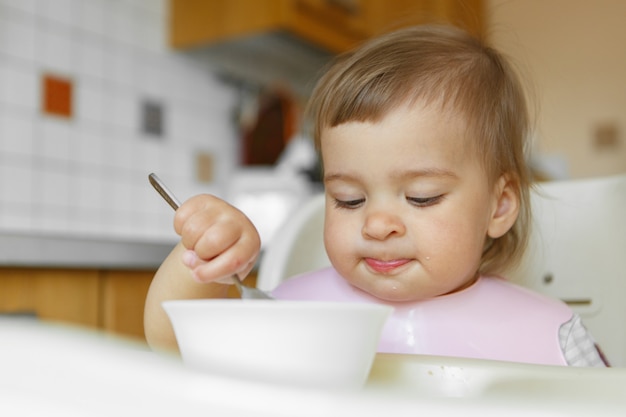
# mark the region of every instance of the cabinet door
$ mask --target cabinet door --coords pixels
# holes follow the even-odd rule
[[[280,10],[283,0],[170,0],[170,42],[172,46],[179,48],[186,48],[249,35],[279,28],[280,24]]]
[[[481,33],[484,15],[483,0],[209,0],[170,0],[170,43],[176,48],[185,48],[269,32],[284,31],[333,52],[341,52],[351,49],[362,41],[390,30],[405,26],[424,23],[451,23],[462,27],[474,33]]]
[[[370,36],[369,18],[374,2],[366,0],[290,0],[284,2],[284,14],[283,21],[290,31],[314,43],[336,52],[346,51]]]
[[[155,271],[102,271],[101,297],[102,307],[102,328],[106,331],[122,335],[145,340],[143,324],[143,316],[146,296]]]
[[[68,269],[5,268],[1,268],[0,273],[0,312],[11,313],[32,314],[43,320],[49,320],[93,327],[99,327],[99,272],[94,270]]]

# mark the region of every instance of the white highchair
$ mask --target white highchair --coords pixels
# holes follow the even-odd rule
[[[532,196],[534,222],[531,239],[525,258],[517,269],[507,274],[513,281],[565,301],[579,315],[613,366],[626,366],[626,283],[626,175],[608,177],[541,183]]]

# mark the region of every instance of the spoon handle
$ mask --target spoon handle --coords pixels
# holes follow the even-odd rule
[[[152,173],[149,176],[149,180],[152,185],[156,190],[175,211],[180,207],[181,203],[171,191],[167,187],[160,179],[156,174]]]

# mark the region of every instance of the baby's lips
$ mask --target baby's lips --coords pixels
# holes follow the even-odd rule
[[[370,267],[376,271],[381,272],[389,272],[410,262],[410,259],[400,259],[388,260],[388,261],[371,258],[366,258],[365,261]]]

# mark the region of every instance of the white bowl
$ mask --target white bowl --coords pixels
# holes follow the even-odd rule
[[[296,384],[300,386],[334,389],[339,388],[359,388],[365,383],[375,355],[383,325],[393,309],[385,305],[303,301],[265,300],[212,299],[208,300],[183,300],[165,301],[163,305],[172,323],[184,363],[192,368],[224,376],[277,383]]]

